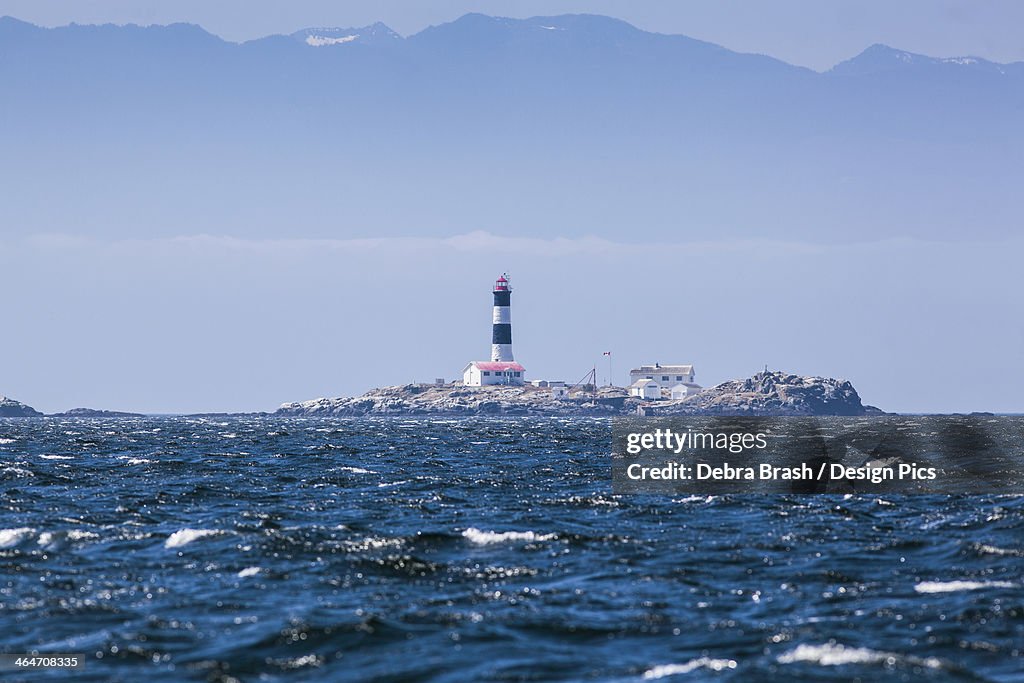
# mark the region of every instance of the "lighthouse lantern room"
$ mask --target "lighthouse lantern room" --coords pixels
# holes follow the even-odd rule
[[[501,384],[522,385],[525,381],[525,368],[514,360],[512,345],[511,315],[510,310],[511,286],[506,274],[502,274],[496,281],[493,290],[491,357],[490,361],[472,361],[463,370],[463,383],[468,386],[497,385]]]

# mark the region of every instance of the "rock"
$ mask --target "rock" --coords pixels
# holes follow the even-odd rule
[[[37,411],[29,406],[4,396],[0,396],[0,417],[44,417],[43,413]]]
[[[725,382],[686,399],[654,404],[644,410],[647,415],[693,414],[698,415],[759,415],[856,416],[868,414],[885,414],[877,408],[864,406],[857,392],[849,381],[830,378],[801,376],[779,372],[761,372],[748,379]]]
[[[136,418],[145,417],[145,415],[137,413],[104,410],[85,408],[76,408],[61,413],[51,414],[50,417],[73,418]]]
[[[851,383],[845,380],[801,376],[777,372],[764,372],[747,379],[726,382],[684,399],[651,401],[630,397],[621,388],[601,388],[596,397],[592,393],[577,391],[565,399],[553,399],[550,389],[527,386],[469,387],[454,383],[445,385],[408,385],[378,388],[356,398],[322,398],[309,401],[283,404],[275,414],[283,416],[450,416],[479,415],[502,416],[608,416],[637,414],[638,408],[648,415],[849,415],[882,414],[877,408],[865,407]]]
[[[590,394],[563,400],[553,398],[550,389],[530,386],[506,386],[468,387],[460,384],[434,385],[423,384],[386,387],[373,390],[358,398],[323,398],[297,403],[286,403],[274,414],[293,416],[343,416],[418,415],[483,415],[502,416],[615,414],[605,406],[584,404],[592,399]]]

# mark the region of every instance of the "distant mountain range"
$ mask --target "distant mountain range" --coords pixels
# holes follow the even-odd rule
[[[0,18],[0,180],[6,191],[0,206],[0,234],[67,233],[105,237],[139,237],[202,233],[257,237],[338,237],[448,235],[477,230],[520,235],[600,236],[618,240],[782,239],[844,242],[903,236],[952,240],[1017,234],[1024,200],[1024,63],[998,64],[971,57],[939,59],[875,45],[824,74],[682,36],[652,34],[607,17],[579,15],[512,20],[472,14],[404,38],[382,24],[359,28],[312,28],[235,45],[193,26],[70,26],[46,30],[8,17]]]

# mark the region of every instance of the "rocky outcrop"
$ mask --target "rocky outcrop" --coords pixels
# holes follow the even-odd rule
[[[748,379],[727,381],[684,400],[648,403],[644,409],[646,415],[694,414],[705,415],[816,415],[857,416],[879,411],[875,408],[864,406],[856,390],[849,381],[830,378],[801,376],[779,372],[761,372]]]
[[[76,408],[63,412],[50,415],[50,417],[73,418],[135,418],[146,417],[142,414],[136,413],[115,411],[84,408]]]
[[[0,396],[0,417],[43,417],[43,413],[37,411],[29,406],[4,396]]]
[[[763,372],[748,379],[725,382],[686,399],[651,401],[627,396],[623,388],[603,388],[596,393],[579,391],[564,399],[553,398],[549,389],[531,387],[468,387],[453,383],[439,386],[413,384],[375,389],[357,398],[325,398],[283,405],[275,414],[286,416],[457,416],[480,415],[511,416],[609,416],[641,413],[648,415],[860,415],[881,411],[864,405],[850,382],[830,378],[798,376],[779,372]]]
[[[625,396],[596,396],[581,393],[569,399],[554,399],[549,389],[526,386],[467,387],[460,384],[432,385],[409,384],[375,389],[359,397],[349,398],[324,398],[297,403],[286,403],[274,414],[290,416],[399,416],[432,415],[436,416],[501,415],[507,416],[552,415],[614,415],[620,412]]]

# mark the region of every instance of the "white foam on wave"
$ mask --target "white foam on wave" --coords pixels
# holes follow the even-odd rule
[[[52,460],[70,460],[74,459],[73,456],[60,455],[52,454],[43,454],[39,456],[43,459]]]
[[[12,438],[0,437],[0,445],[4,445],[14,443],[18,440],[14,438]]]
[[[68,533],[68,538],[72,540],[76,540],[95,539],[99,538],[99,535],[93,532],[78,530],[69,530]]]
[[[27,527],[19,527],[21,528],[4,529],[0,529],[0,549],[7,549],[12,548],[18,545],[34,534],[35,529]]]
[[[688,673],[701,668],[717,671],[737,668],[737,661],[725,659],[714,659],[706,657],[701,657],[682,664],[669,664],[656,666],[646,671],[643,676],[643,680],[653,680]]]
[[[255,576],[261,572],[261,567],[249,567],[242,570],[237,573],[238,578],[245,578]]]
[[[174,532],[165,542],[165,548],[175,548],[183,546],[202,538],[217,535],[224,533],[220,530],[212,529],[197,529],[187,528]]]
[[[1010,588],[1015,587],[1015,583],[1004,581],[975,581],[956,580],[944,582],[936,581],[918,583],[914,588],[917,593],[940,593],[977,590],[988,588]]]
[[[466,538],[473,543],[479,545],[483,545],[513,541],[528,541],[526,542],[552,540],[557,538],[557,534],[537,534],[532,531],[519,532],[519,531],[498,532],[488,531],[482,531],[471,526],[462,532],[462,536]]]
[[[350,540],[343,541],[342,544],[348,552],[362,552],[376,550],[384,548],[395,547],[403,545],[405,541],[399,538],[371,537],[367,537],[358,541]]]
[[[1007,555],[1016,556],[1020,556],[1024,555],[1024,551],[1017,549],[1006,549],[984,544],[979,544],[975,547],[980,553],[1002,556]]]
[[[70,541],[75,541],[95,539],[100,538],[98,534],[92,532],[80,530],[70,530],[66,532],[42,532],[39,537],[38,542],[39,546],[50,546],[59,543],[64,538]]]
[[[940,668],[942,664],[941,660],[931,657],[924,659],[890,652],[873,650],[868,648],[846,646],[840,643],[826,643],[818,645],[801,644],[794,649],[777,657],[777,661],[782,664],[803,663],[812,663],[824,666],[839,666],[853,664],[874,664],[881,663],[890,664],[900,661],[930,668]]]
[[[691,503],[695,502],[708,503],[715,500],[717,496],[709,495],[690,495],[679,499],[673,499],[672,503]]]
[[[93,532],[77,530],[70,530],[66,532],[66,537],[70,540],[82,540],[99,538],[99,535]],[[46,543],[55,538],[60,532],[43,532],[39,538],[39,542],[41,545]]]
[[[5,467],[2,472],[17,477],[34,477],[35,475],[33,472],[19,467]]]
[[[357,467],[347,466],[343,466],[337,469],[342,471],[359,474],[374,474],[376,473],[363,468]]]

